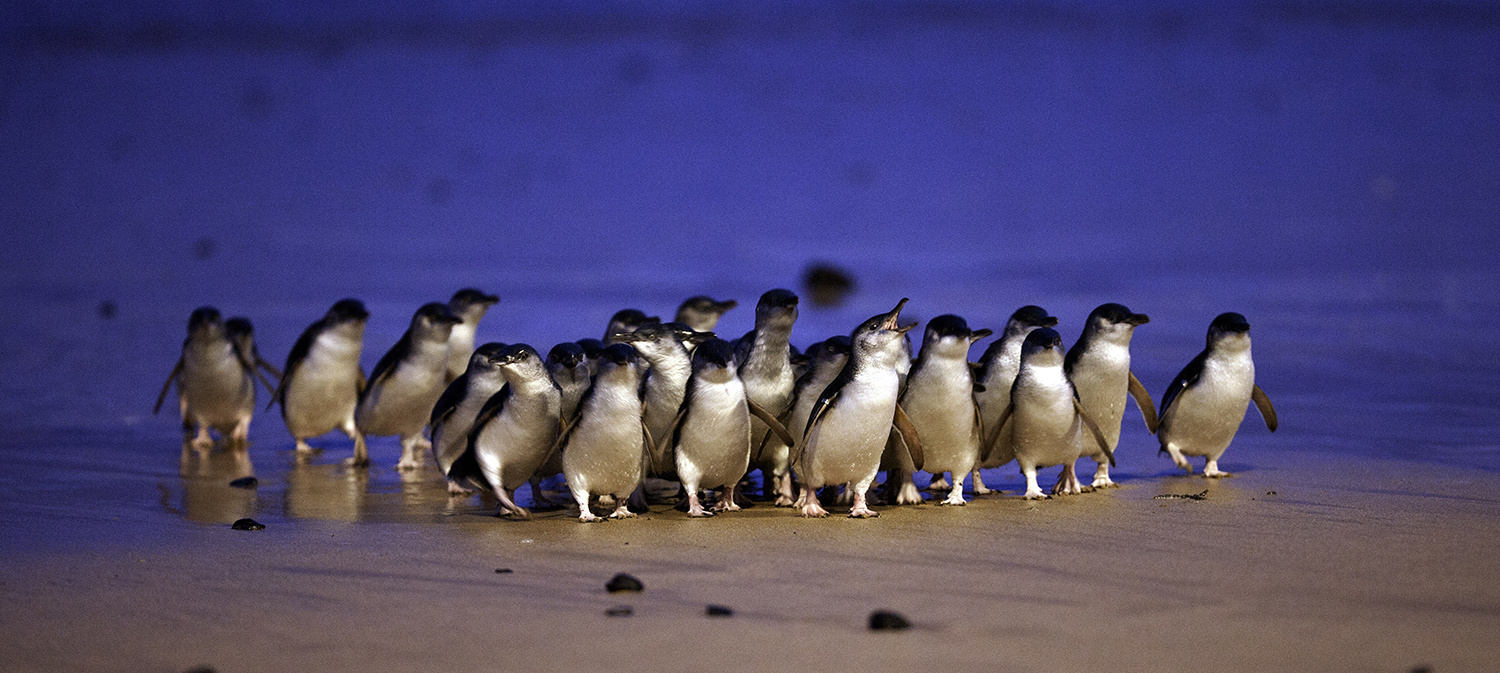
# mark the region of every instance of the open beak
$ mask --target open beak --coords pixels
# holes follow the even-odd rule
[[[902,298],[891,312],[887,314],[887,318],[882,325],[883,329],[895,331],[901,333],[906,333],[915,327],[917,323],[913,323],[904,327],[898,326],[899,314],[910,298]]]

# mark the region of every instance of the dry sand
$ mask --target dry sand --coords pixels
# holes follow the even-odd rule
[[[1487,474],[1388,460],[1328,461],[1318,456],[1242,450],[1236,477],[1219,481],[1177,476],[1161,458],[1158,473],[1125,473],[1121,489],[1033,503],[1008,496],[978,498],[965,508],[883,508],[877,520],[806,520],[765,506],[707,521],[660,508],[639,519],[584,526],[565,511],[540,513],[530,522],[497,520],[475,499],[449,508],[434,473],[390,488],[372,488],[371,477],[330,465],[263,471],[260,495],[226,486],[236,468],[225,456],[214,457],[205,475],[163,485],[160,507],[209,521],[117,522],[142,529],[142,542],[59,542],[56,549],[10,555],[0,578],[0,670],[184,671],[205,664],[217,670],[809,670],[1494,671],[1500,665],[1500,491]],[[77,503],[41,504],[19,518],[63,529],[103,530],[111,523],[76,512],[77,522],[59,514]],[[901,612],[914,627],[904,632],[869,632],[866,617],[875,609]],[[645,582],[642,594],[607,594],[603,585],[617,572],[629,572]],[[259,506],[264,532],[233,531],[224,521]],[[732,607],[734,616],[708,618],[708,604]],[[1156,499],[1161,494],[1208,493],[1204,500]],[[605,615],[614,606],[631,606],[628,618]],[[391,473],[374,467],[376,487]]]

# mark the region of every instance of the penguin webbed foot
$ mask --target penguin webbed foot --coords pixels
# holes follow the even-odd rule
[[[961,507],[967,504],[961,495],[950,495],[949,497],[938,502],[939,506],[954,506]]]
[[[864,519],[865,518],[875,518],[879,516],[879,513],[870,509],[866,506],[860,506],[858,507],[852,508],[848,516],[850,518]]]
[[[951,489],[951,485],[945,477],[938,476],[933,479],[925,489],[929,491],[946,491]]]
[[[629,510],[628,506],[621,506],[609,514],[607,518],[612,520],[616,520],[632,518],[636,518],[637,514]]]

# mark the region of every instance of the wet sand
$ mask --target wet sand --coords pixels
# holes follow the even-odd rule
[[[516,669],[673,670],[718,665],[732,669],[982,667],[1004,670],[1406,671],[1427,664],[1435,671],[1490,670],[1500,661],[1500,591],[1494,550],[1500,547],[1500,492],[1492,480],[1439,466],[1389,460],[1329,461],[1264,444],[1226,462],[1238,475],[1221,481],[1125,468],[1119,489],[1039,502],[1016,499],[1017,477],[998,478],[1011,494],[974,499],[967,507],[881,507],[878,520],[805,520],[769,506],[697,521],[660,506],[636,520],[584,525],[567,510],[540,512],[529,522],[499,520],[472,497],[450,508],[434,473],[407,484],[377,466],[374,478],[332,464],[293,469],[250,492],[226,486],[234,463],[216,455],[209,474],[164,488],[161,505],[207,521],[160,524],[138,543],[78,544],[8,558],[0,577],[0,660],[5,670],[183,670],[206,664],[220,671]],[[255,497],[284,502],[257,515],[265,531],[235,531],[226,522]],[[896,610],[914,623],[908,632],[870,632],[865,620],[878,609]],[[106,528],[136,524],[22,512],[60,527]],[[603,586],[617,572],[630,572],[646,584],[641,594],[608,594]],[[706,617],[709,603],[732,608],[730,617]],[[1206,491],[1203,500],[1155,498]],[[631,616],[606,616],[616,606],[630,606]]]

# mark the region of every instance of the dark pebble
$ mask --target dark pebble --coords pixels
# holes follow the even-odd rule
[[[877,611],[872,613],[869,618],[869,626],[870,630],[903,630],[908,629],[912,626],[909,621],[901,615],[897,613],[888,611]]]
[[[1277,491],[1268,491],[1265,495],[1272,496],[1277,495]]]
[[[629,606],[617,606],[606,609],[605,613],[606,615],[612,617],[627,617],[633,615],[633,609]]]
[[[498,568],[493,571],[497,574],[508,574],[514,571],[510,568]]]
[[[606,584],[606,588],[610,593],[629,592],[638,592],[642,591],[644,587],[640,580],[628,574],[622,573],[616,575]]]
[[[253,476],[248,476],[233,480],[229,484],[231,487],[247,489],[255,488],[258,484],[258,479]]]
[[[235,530],[242,530],[257,531],[265,529],[265,525],[261,524],[250,518],[243,518],[234,522],[231,527]]]
[[[727,606],[709,604],[706,608],[706,615],[712,617],[726,617],[733,616],[733,610]]]

